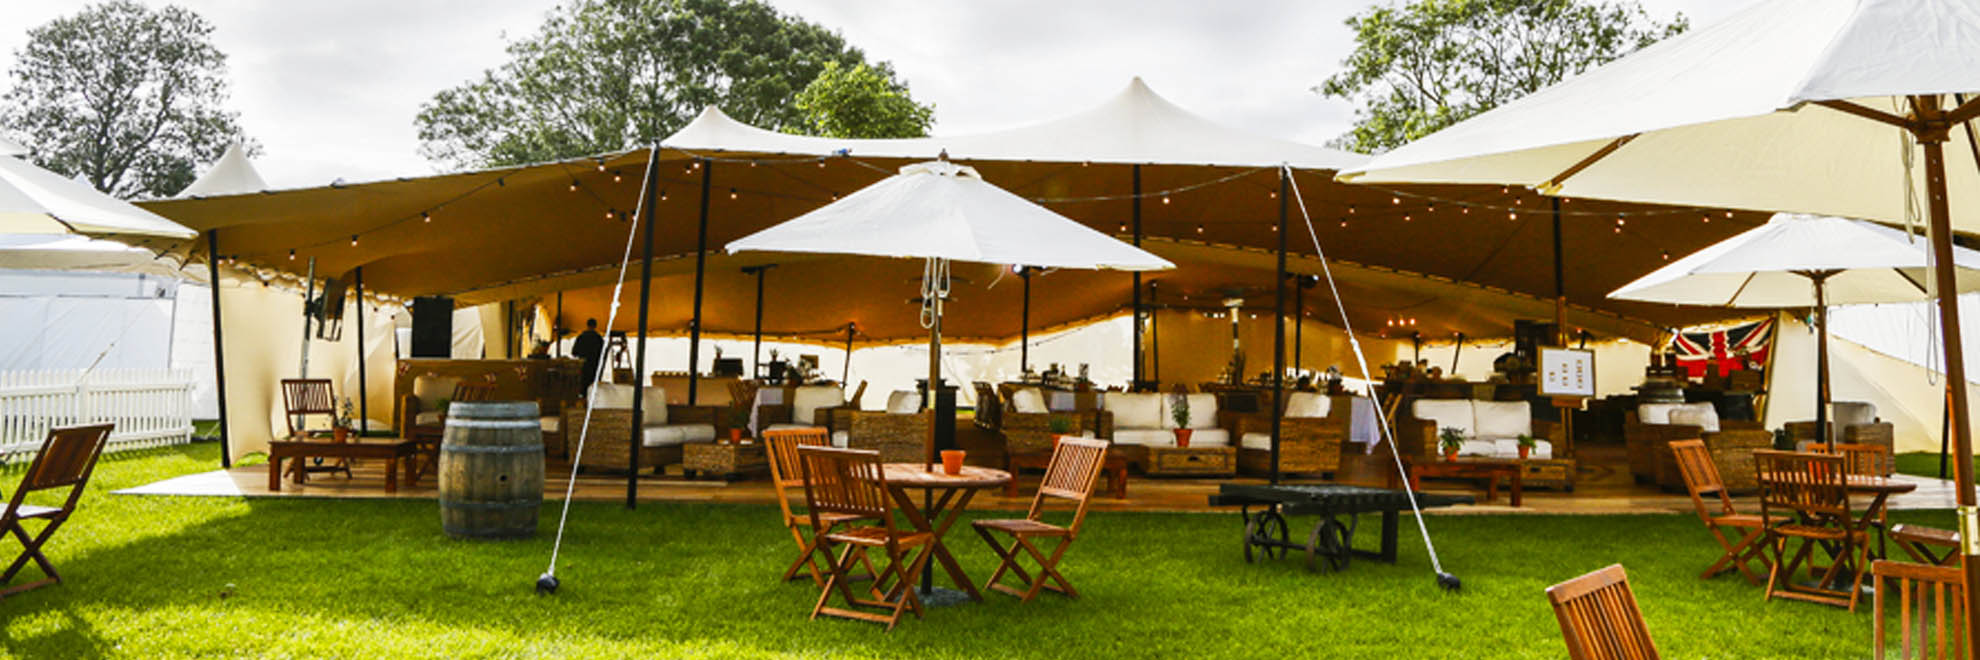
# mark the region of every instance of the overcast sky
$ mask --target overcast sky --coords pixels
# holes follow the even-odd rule
[[[1198,1],[1194,0],[771,0],[774,6],[840,32],[872,59],[891,61],[918,99],[936,105],[937,134],[968,133],[1049,119],[1099,102],[1139,74],[1158,92],[1202,115],[1262,133],[1319,144],[1342,133],[1352,120],[1351,105],[1311,93],[1310,88],[1332,73],[1352,46],[1344,18],[1378,2],[1371,0]],[[233,100],[246,129],[265,149],[256,166],[274,187],[318,186],[337,178],[356,181],[435,172],[437,167],[420,156],[413,119],[422,101],[504,62],[507,40],[531,34],[556,0],[339,0],[333,3],[262,0],[180,0],[215,24],[217,46],[230,57]],[[11,0],[0,4],[0,68],[10,68],[29,27],[82,9],[86,0]],[[1751,5],[1755,0],[1640,0],[1660,20],[1680,11],[1699,26]]]

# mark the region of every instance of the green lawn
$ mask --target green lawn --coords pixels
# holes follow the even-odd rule
[[[1897,471],[1901,473],[1934,478],[1939,478],[1940,456],[1935,452],[1913,452],[1896,454],[1894,458]],[[1949,457],[1944,478],[1950,479],[1953,477],[1953,466]],[[1976,459],[1976,465],[1980,465],[1980,459]]]
[[[1406,533],[1399,566],[1360,562],[1344,574],[1309,574],[1292,560],[1247,566],[1240,558],[1236,515],[1094,513],[1065,567],[1085,596],[1075,602],[1050,594],[1027,606],[993,593],[986,603],[934,610],[887,633],[869,623],[805,620],[816,591],[806,582],[780,583],[774,578],[793,549],[770,507],[709,504],[646,504],[634,512],[606,503],[577,503],[560,573],[565,589],[554,597],[535,597],[529,587],[545,565],[551,542],[473,543],[445,538],[432,501],[259,500],[112,496],[106,491],[212,467],[218,448],[205,444],[105,459],[79,516],[56,538],[51,554],[69,582],[0,601],[0,655],[43,658],[100,656],[415,657],[1000,657],[1564,657],[1564,650],[1542,590],[1550,584],[1617,561],[1627,566],[1650,627],[1666,657],[1861,657],[1869,648],[1871,616],[1799,602],[1763,603],[1760,590],[1730,576],[1703,583],[1695,577],[1717,550],[1693,516],[1439,516],[1428,519],[1448,569],[1465,579],[1462,594],[1437,590],[1420,540]],[[994,563],[971,533],[951,536],[963,564],[980,578]],[[1947,526],[1948,513],[1898,515]],[[0,473],[8,489],[20,477],[17,469]]]

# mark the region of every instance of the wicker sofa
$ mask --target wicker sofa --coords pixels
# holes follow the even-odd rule
[[[1696,439],[1703,441],[1713,458],[1729,491],[1749,492],[1758,488],[1752,452],[1757,449],[1767,449],[1773,447],[1773,435],[1757,421],[1720,420],[1711,403],[1645,403],[1626,418],[1624,426],[1626,448],[1631,472],[1637,482],[1655,484],[1666,490],[1681,491],[1685,486],[1674,455],[1668,447],[1670,441]]]
[[[1289,392],[1285,401],[1285,412],[1280,421],[1280,473],[1285,474],[1320,474],[1329,476],[1339,470],[1342,458],[1342,448],[1350,426],[1351,396],[1332,397],[1316,392]],[[1241,473],[1266,475],[1271,473],[1271,417],[1261,413],[1226,413],[1226,424],[1239,439],[1238,468]]]
[[[1459,456],[1477,456],[1497,458],[1516,458],[1518,454],[1517,436],[1524,434],[1535,438],[1535,446],[1530,450],[1529,459],[1554,459],[1556,445],[1563,440],[1562,428],[1558,423],[1532,419],[1530,403],[1526,401],[1491,401],[1464,399],[1419,399],[1411,403],[1407,413],[1396,420],[1396,441],[1404,455],[1420,459],[1433,458],[1440,454],[1440,433],[1443,428],[1458,428],[1466,438],[1459,452]]]
[[[832,427],[834,412],[841,409],[858,409],[857,404],[848,401],[841,386],[833,384],[797,386],[790,395],[790,399],[780,404],[766,404],[758,407],[756,421],[759,431],[815,427]],[[860,389],[862,393],[865,387],[863,383]]]
[[[1132,466],[1145,472],[1149,463],[1149,447],[1174,447],[1177,426],[1171,413],[1172,398],[1179,395],[1155,393],[1108,393],[1104,399],[1104,409],[1110,416],[1107,437],[1113,442],[1112,453],[1121,456]],[[1186,394],[1191,415],[1189,428],[1192,428],[1191,447],[1231,447],[1231,432],[1220,425],[1216,395],[1207,393]]]
[[[684,444],[710,441],[726,432],[726,406],[704,406],[666,405],[666,391],[658,387],[646,387],[643,394],[643,415],[647,418],[641,429],[640,466],[651,466],[655,473],[664,473],[665,467],[681,462]],[[629,441],[633,428],[631,405],[633,394],[632,386],[601,383],[595,387],[587,439],[578,463],[582,468],[605,471],[624,471],[629,464]],[[565,408],[563,425],[574,445],[578,432],[585,425],[586,405],[581,404]]]
[[[920,462],[924,460],[927,434],[933,412],[922,409],[919,392],[897,391],[889,394],[887,408],[882,411],[867,411],[848,406],[841,406],[828,409],[832,445],[840,447],[878,450],[884,462]]]
[[[1112,413],[1099,409],[1080,411],[1052,411],[1047,409],[1041,392],[1036,388],[1022,388],[1014,390],[997,415],[998,422],[997,429],[1002,435],[1007,456],[1029,454],[1046,454],[1053,450],[1053,437],[1062,434],[1052,429],[1056,419],[1065,425],[1065,435],[1109,438],[1112,434]]]

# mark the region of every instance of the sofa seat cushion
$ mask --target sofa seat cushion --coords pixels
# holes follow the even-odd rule
[[[1705,433],[1716,433],[1721,430],[1720,421],[1714,407],[1710,403],[1687,404],[1683,407],[1669,411],[1670,424],[1700,427],[1701,431]]]
[[[416,414],[414,418],[415,425],[422,426],[437,426],[441,425],[443,420],[439,411],[423,411]]]
[[[1240,440],[1240,447],[1244,449],[1267,450],[1271,449],[1271,437],[1269,433],[1255,432],[1250,432],[1243,435]]]
[[[1013,411],[1019,414],[1044,414],[1049,412],[1043,396],[1038,388],[1027,387],[1018,389],[1011,394],[1010,401]]]
[[[642,446],[647,447],[669,447],[698,442],[709,442],[715,438],[715,428],[713,424],[693,424],[661,425],[647,426],[642,431]]]
[[[592,406],[597,409],[630,410],[632,406],[635,386],[609,383],[600,383],[595,385],[592,391]],[[667,424],[668,408],[665,389],[658,386],[649,386],[642,388],[638,388],[643,402],[642,407],[643,426],[663,426]]]
[[[1523,434],[1531,434],[1532,422],[1529,402],[1524,401],[1472,401],[1476,426],[1473,430],[1476,438],[1493,440],[1514,439]]]
[[[411,393],[419,401],[421,410],[438,411],[440,401],[452,399],[454,389],[462,380],[457,377],[446,377],[430,374],[422,374],[414,379]]]
[[[1444,428],[1457,428],[1466,438],[1477,437],[1472,401],[1461,399],[1421,399],[1414,402],[1412,409],[1412,417],[1433,424],[1433,434],[1440,436]]]
[[[1157,429],[1125,429],[1117,428],[1114,432],[1113,443],[1123,445],[1152,446],[1174,446],[1174,435],[1172,431]]]
[[[846,404],[844,390],[836,385],[811,385],[796,388],[791,405],[793,422],[802,423],[813,422],[817,409],[837,407]]]
[[[1518,443],[1516,439],[1467,440],[1459,452],[1459,456],[1470,456],[1505,459],[1518,459]],[[1546,440],[1537,440],[1535,446],[1528,455],[1528,459],[1552,459],[1552,444]]]
[[[1232,438],[1227,430],[1219,428],[1212,428],[1208,429],[1194,429],[1191,435],[1190,447],[1226,447],[1231,445]],[[1171,431],[1171,444],[1173,444],[1173,431]]]
[[[764,432],[771,431],[810,429],[817,429],[824,428],[819,426],[810,424],[780,423],[776,424],[772,424],[763,429]]]
[[[830,440],[831,445],[836,448],[849,448],[849,443],[850,435],[849,431],[840,430],[831,433]]]
[[[1157,430],[1168,428],[1163,417],[1167,406],[1164,402],[1165,395],[1154,393],[1116,393],[1104,399],[1104,409],[1113,414],[1113,422],[1118,434],[1120,429],[1147,430]]]
[[[885,411],[890,414],[913,414],[919,412],[921,408],[921,399],[919,391],[905,390],[891,392],[888,398]]]
[[[1295,418],[1325,418],[1330,414],[1332,399],[1327,395],[1316,392],[1302,392],[1292,392],[1287,398],[1284,417]]]
[[[552,434],[560,433],[562,420],[560,416],[542,416],[539,420],[540,426],[543,433]]]

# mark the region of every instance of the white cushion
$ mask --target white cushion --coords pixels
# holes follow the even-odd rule
[[[1117,393],[1107,397],[1104,402],[1104,408],[1113,415],[1113,422],[1116,429],[1116,441],[1119,441],[1119,429],[1133,429],[1138,430],[1167,428],[1162,417],[1166,407],[1163,401],[1166,395],[1154,393]]]
[[[547,433],[559,433],[561,429],[561,417],[557,416],[544,416],[539,419],[542,432]]]
[[[1331,397],[1315,392],[1293,392],[1287,397],[1285,417],[1296,418],[1325,418],[1331,413]]]
[[[1188,403],[1190,415],[1188,428],[1201,430],[1217,428],[1217,402],[1214,394],[1204,393],[1182,395]],[[1177,395],[1167,395],[1162,397],[1163,406],[1162,415],[1162,428],[1177,429],[1172,409]]]
[[[1867,424],[1877,422],[1877,412],[1875,403],[1838,401],[1831,404],[1834,422],[1837,428],[1845,427],[1859,424]]]
[[[1476,437],[1476,426],[1472,401],[1461,399],[1419,399],[1413,403],[1412,414],[1416,419],[1432,422],[1435,426],[1435,433],[1440,436],[1444,428],[1455,427],[1467,438]]]
[[[849,447],[849,431],[836,431],[830,434],[830,442],[833,447],[840,448],[845,448]]]
[[[698,442],[712,441],[715,437],[715,427],[711,424],[679,424],[646,426],[642,431],[642,444],[646,447],[666,447]]]
[[[1190,442],[1190,447],[1225,447],[1230,445],[1231,439],[1228,431],[1220,428],[1213,428],[1209,429],[1197,429],[1192,432]],[[1170,431],[1172,443],[1174,431]]]
[[[898,390],[889,394],[885,411],[890,414],[913,414],[919,412],[921,405],[919,392],[908,390]]]
[[[815,419],[815,414],[818,409],[835,407],[845,405],[845,396],[842,388],[835,385],[813,385],[796,388],[792,403],[792,422],[810,425]]]
[[[1518,459],[1518,443],[1516,439],[1496,439],[1494,440],[1467,440],[1458,453],[1462,456],[1474,456],[1507,459]],[[1551,442],[1544,440],[1537,440],[1535,446],[1529,453],[1528,459],[1548,459],[1552,457]]]
[[[1496,440],[1517,438],[1520,434],[1531,434],[1532,422],[1529,403],[1525,401],[1473,401],[1473,411],[1476,424],[1475,433],[1477,438]]]
[[[633,393],[636,387],[630,385],[601,383],[594,386],[592,394],[594,398],[592,405],[598,409],[628,410],[632,408]],[[662,426],[667,424],[668,407],[664,388],[657,386],[647,386],[641,390],[643,402],[642,408],[643,426]]]
[[[421,426],[432,426],[442,424],[441,414],[438,410],[420,412],[415,415],[414,424]]]
[[[443,400],[451,399],[454,390],[461,380],[457,377],[445,377],[428,374],[424,374],[415,378],[412,387],[412,394],[419,401],[421,410],[438,410],[439,402]]]
[[[1042,395],[1037,388],[1021,388],[1012,393],[1010,399],[1013,410],[1019,414],[1044,414],[1049,412]]]
[[[1644,424],[1661,425],[1670,424],[1670,412],[1687,404],[1667,403],[1648,403],[1639,405],[1638,414],[1639,422]]]
[[[1720,430],[1720,421],[1714,407],[1709,403],[1702,402],[1694,404],[1688,404],[1669,412],[1670,424],[1696,426],[1701,427],[1702,432],[1715,433]]]
[[[1269,450],[1271,446],[1271,437],[1269,433],[1255,432],[1251,432],[1243,435],[1240,440],[1240,446],[1246,449],[1265,450]]]
[[[1174,446],[1174,435],[1172,431],[1159,429],[1125,429],[1117,427],[1114,432],[1113,443],[1121,445],[1156,446]]]

